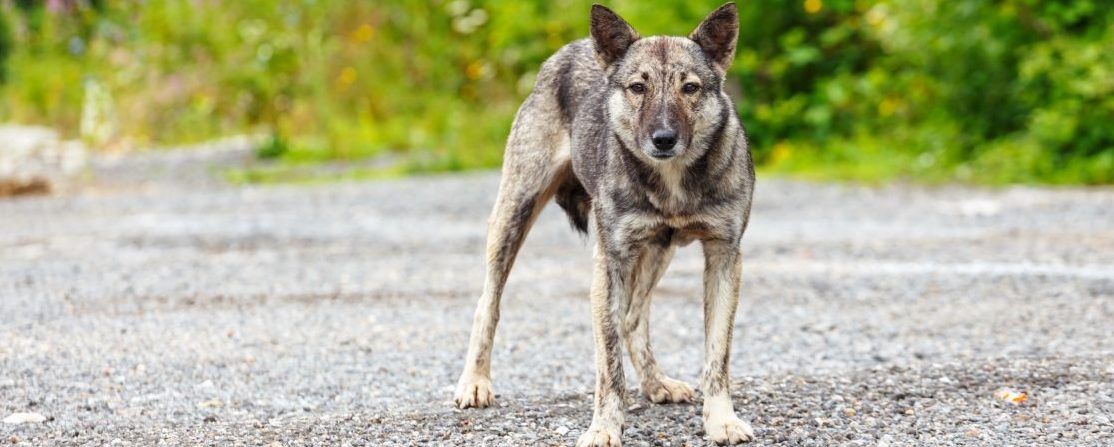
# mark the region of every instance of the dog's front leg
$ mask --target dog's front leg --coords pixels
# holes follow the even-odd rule
[[[648,243],[643,247],[633,270],[631,278],[627,285],[630,292],[629,305],[624,311],[624,332],[627,349],[631,361],[641,380],[641,390],[649,400],[656,403],[679,402],[686,402],[691,400],[694,394],[693,388],[685,382],[667,377],[658,366],[651,349],[649,337],[649,323],[651,292],[666,270],[675,250],[668,242],[664,244],[658,243]]]
[[[730,394],[729,365],[733,323],[738,301],[741,279],[741,256],[739,244],[733,241],[708,240],[703,243],[705,256],[704,295],[705,329],[705,365],[701,380],[701,387],[704,393],[703,414],[705,431],[708,439],[719,444],[734,444],[752,440],[754,436],[752,428],[735,415]]]
[[[625,282],[630,276],[630,271],[633,267],[630,257],[618,250],[610,250],[602,240],[595,251],[593,282],[591,288],[591,304],[597,368],[593,416],[590,427],[579,439],[576,447],[617,447],[621,445],[621,436],[625,405],[624,395],[625,389],[622,355],[619,310],[629,298]]]

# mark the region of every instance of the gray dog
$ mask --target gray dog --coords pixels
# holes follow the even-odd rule
[[[723,90],[725,74],[734,57],[738,28],[737,7],[729,3],[710,13],[688,38],[664,36],[640,37],[628,23],[606,7],[594,5],[591,14],[591,38],[567,44],[543,64],[533,91],[518,111],[506,145],[501,185],[489,223],[486,280],[476,313],[465,365],[454,400],[460,408],[490,406],[494,399],[490,375],[491,352],[503,288],[516,255],[535,218],[552,197],[565,210],[577,230],[587,233],[590,215],[598,238],[590,296],[597,367],[593,420],[577,446],[619,446],[624,418],[624,378],[621,341],[625,343],[641,381],[641,392],[655,403],[690,401],[694,392],[688,384],[665,376],[655,362],[648,339],[650,293],[670,262],[675,248],[699,239],[705,256],[704,291],[705,362],[700,385],[703,395],[703,420],[708,440],[732,444],[752,440],[753,429],[735,415],[730,395],[729,356],[741,278],[741,239],[748,221],[755,175],[743,128],[730,98]]]

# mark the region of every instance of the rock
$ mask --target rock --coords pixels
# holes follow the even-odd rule
[[[16,425],[26,423],[40,423],[46,421],[46,417],[38,413],[18,413],[18,412],[10,415],[2,421],[6,424]]]
[[[571,430],[567,427],[563,426],[560,426],[555,429],[556,433],[561,436],[565,436]]]
[[[10,125],[0,125],[0,186],[0,196],[47,193],[55,189],[86,166],[88,159],[84,146],[79,141],[65,141],[53,130],[41,127]]]

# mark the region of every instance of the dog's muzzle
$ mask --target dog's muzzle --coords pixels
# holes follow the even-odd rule
[[[653,149],[649,151],[649,155],[657,159],[665,159],[673,157],[677,154],[674,149],[678,140],[677,131],[670,129],[660,129],[654,131],[651,136],[651,141],[653,145]]]

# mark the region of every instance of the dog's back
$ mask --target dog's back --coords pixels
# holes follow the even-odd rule
[[[560,128],[560,141],[555,141],[549,136],[538,139],[536,144],[521,148],[535,153],[529,155],[549,158],[558,157],[571,158],[569,143],[573,122],[578,113],[591,106],[594,92],[598,91],[597,85],[604,81],[604,72],[597,60],[591,39],[581,39],[565,45],[545,62],[539,71],[533,91],[516,116],[514,131],[522,133],[535,126],[548,126]],[[576,176],[570,174],[565,177],[554,192],[554,200],[567,214],[573,227],[582,233],[586,233],[590,208],[590,196]]]
[[[570,126],[579,109],[588,101],[591,92],[599,82],[603,82],[604,73],[597,60],[590,39],[580,39],[564,46],[543,64],[538,74],[533,94],[551,98],[556,102],[563,126]]]

